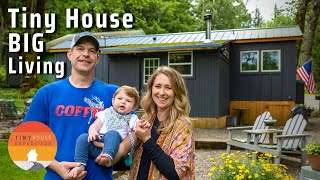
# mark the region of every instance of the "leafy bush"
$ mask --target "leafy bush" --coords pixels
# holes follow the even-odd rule
[[[0,65],[0,87],[8,87],[6,80],[6,69],[5,65]]]
[[[320,142],[314,141],[310,141],[312,142],[307,143],[306,147],[302,150],[305,150],[307,154],[319,155],[320,153]]]
[[[38,90],[38,88],[32,88],[30,89],[22,95],[23,100],[24,99],[29,98],[33,98],[36,93]]]
[[[213,161],[213,166],[210,170],[212,171],[208,175],[211,179],[218,180],[226,180],[237,179],[235,180],[248,179],[264,180],[273,179],[282,179],[293,180],[293,177],[287,173],[287,167],[281,164],[279,165],[273,164],[272,159],[272,155],[268,154],[261,154],[257,160],[252,159],[252,156],[249,152],[245,155],[240,155],[240,150],[236,154],[232,153],[227,156],[225,152],[221,154],[221,159],[216,163],[213,158],[210,158],[211,161]],[[257,154],[257,151],[252,153]]]

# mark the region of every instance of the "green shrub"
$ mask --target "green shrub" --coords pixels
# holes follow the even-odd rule
[[[0,99],[18,99],[19,97],[19,89],[17,88],[0,88]]]
[[[22,95],[23,100],[24,99],[29,98],[33,98],[36,93],[38,90],[38,88],[32,88],[30,89]]]
[[[8,85],[6,81],[6,69],[5,65],[0,65],[0,87],[8,87]]]

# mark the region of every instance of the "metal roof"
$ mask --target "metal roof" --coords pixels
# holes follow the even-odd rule
[[[141,35],[145,35],[144,31],[140,30],[130,30],[128,31],[117,31],[105,32],[101,32],[93,33],[97,38],[101,46],[104,45],[104,38],[117,37],[134,36]],[[49,49],[61,49],[70,48],[72,39],[76,34],[69,34],[51,41],[46,44],[48,47],[49,45]]]
[[[192,50],[198,49],[202,49],[200,50],[207,49],[217,49],[222,46],[223,46],[223,43],[208,43],[206,44],[202,43],[200,44],[183,44],[169,45],[171,46],[165,45],[165,44],[161,46],[162,45],[157,44],[157,46],[131,46],[133,47],[128,46],[118,47],[104,48],[101,50],[103,54],[118,54],[125,53],[123,54],[131,53],[135,53],[153,51],[161,52],[162,51],[166,51],[164,52],[171,51],[183,50],[194,49]]]
[[[140,46],[147,47],[151,45],[157,45],[157,48],[164,46],[168,46],[192,44],[201,44],[205,39],[205,31],[200,31],[196,32],[190,32],[174,33],[160,34],[140,35],[136,36],[116,37],[99,38],[99,42],[102,47],[108,47],[102,49],[102,52],[110,52],[109,47],[123,48],[133,48],[133,46]],[[222,30],[211,30],[211,40],[216,44],[220,44],[228,41],[245,40],[254,40],[263,39],[278,38],[301,37],[302,33],[298,26],[286,26],[284,27],[279,27],[257,28],[236,29]],[[51,48],[51,50],[56,49],[60,49],[69,48],[71,43],[71,39],[70,41],[66,41],[58,45]],[[152,48],[156,48],[155,46]]]

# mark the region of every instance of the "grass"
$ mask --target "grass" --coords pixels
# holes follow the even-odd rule
[[[24,106],[24,103],[25,99],[20,99],[19,96],[20,98],[19,88],[0,88],[0,99],[7,99],[14,100],[15,105],[18,106]]]
[[[0,177],[3,177],[0,179],[13,180],[28,180],[39,179],[43,179],[45,173],[45,169],[44,169],[37,171],[28,171],[21,169],[17,166],[15,164],[11,159],[8,152],[8,145],[6,142],[2,142],[0,141],[0,166]]]

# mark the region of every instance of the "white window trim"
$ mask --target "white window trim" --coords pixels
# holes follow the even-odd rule
[[[259,56],[260,58],[259,54],[259,51],[257,50],[250,50],[248,51],[240,51],[240,72],[243,73],[258,72],[259,72],[259,61],[260,63]],[[243,71],[242,68],[242,53],[246,53],[244,52],[257,52],[257,69],[255,70],[249,70]]]
[[[153,67],[157,67],[157,69],[160,65],[160,58],[144,58],[143,65],[143,83],[146,84],[148,83],[146,81],[145,83],[146,71],[145,73],[146,65],[145,64],[146,60],[154,60],[152,61],[157,60],[158,60],[158,64],[156,65],[151,66]],[[152,74],[148,75],[150,78],[151,75]],[[150,65],[147,67],[150,68]]]
[[[277,49],[273,50],[261,50],[261,72],[281,72],[281,50]],[[279,66],[278,68],[280,69],[276,70],[263,70],[263,62],[264,64],[263,56],[263,52],[272,52],[274,51],[278,51],[279,53]]]
[[[168,65],[170,68],[170,65],[191,65],[191,74],[180,74],[184,77],[193,77],[193,51],[175,51],[173,52],[168,52]],[[191,62],[189,63],[170,63],[170,54],[182,54],[184,53],[190,53],[191,57]]]

